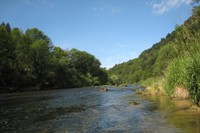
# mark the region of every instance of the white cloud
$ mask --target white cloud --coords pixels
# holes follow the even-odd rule
[[[38,8],[40,6],[54,7],[55,7],[55,4],[50,0],[33,0],[35,1],[31,0],[22,0],[20,1],[30,7],[34,8]]]
[[[161,2],[159,3],[153,3],[151,4],[153,9],[153,12],[157,14],[161,15],[167,12],[172,9],[176,8],[183,4],[189,4],[193,1],[191,0],[161,0]]]
[[[119,43],[116,45],[120,48],[124,48],[128,46],[125,44]]]
[[[102,49],[99,50],[102,52],[106,52],[106,50],[102,48]]]
[[[99,1],[94,4],[95,5],[90,6],[90,9],[94,10],[92,11],[103,12],[109,12],[113,14],[116,14],[121,12],[121,9],[113,6],[111,4],[107,3],[100,1],[102,2]]]
[[[46,6],[50,7],[54,7],[55,5],[52,1],[48,0],[39,0],[39,2]]]
[[[38,8],[39,7],[30,0],[22,0],[20,1],[30,7],[34,8]]]
[[[117,8],[112,8],[111,11],[113,14],[117,14],[117,13],[121,12],[121,9]]]

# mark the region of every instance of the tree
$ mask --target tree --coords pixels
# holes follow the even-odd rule
[[[6,85],[10,84],[11,86],[12,82],[13,76],[13,71],[15,56],[15,46],[12,39],[10,34],[6,29],[6,27],[2,24],[0,27],[0,78],[1,82],[0,84],[3,84],[4,87],[9,87]]]
[[[103,84],[107,84],[107,83],[109,79],[108,74],[105,68],[100,68],[98,74],[99,75],[95,75],[99,77],[100,83],[98,83],[102,85]]]
[[[32,76],[31,65],[32,65],[30,61],[29,55],[31,42],[31,38],[26,36],[25,36],[23,32],[17,28],[14,28],[11,32],[12,39],[15,44],[15,60],[14,71],[15,75],[14,77],[15,86],[19,86],[19,88],[24,87],[30,86],[33,82],[32,81]]]
[[[7,23],[6,26],[6,30],[10,33],[11,32],[11,28],[9,23]]]
[[[74,81],[74,75],[76,75],[76,71],[72,68],[69,67],[69,61],[67,57],[68,53],[68,51],[65,51],[63,50],[59,47],[54,47],[54,48],[51,53],[52,57],[51,58],[51,69],[48,74],[49,82],[56,88],[63,88],[74,87],[75,85],[73,79]]]
[[[53,48],[53,46],[50,38],[41,31],[36,28],[31,28],[33,29],[27,29],[25,33],[25,35],[31,38],[32,40],[32,42],[39,40],[43,40],[44,41],[48,44],[50,48]]]
[[[50,57],[49,47],[46,41],[42,40],[38,40],[34,42],[30,47],[30,59],[32,66],[32,67],[35,77],[36,82],[39,86],[39,87],[44,84],[45,79],[45,75],[47,74],[48,65]]]
[[[92,85],[97,85],[107,83],[108,77],[107,73],[105,69],[100,68],[100,61],[90,54],[84,51],[80,51],[76,49],[68,50],[64,50],[59,47],[53,47],[52,43],[48,36],[41,31],[36,28],[28,29],[25,33],[19,29],[15,28],[11,29],[9,23],[2,23],[0,26],[0,87],[10,90],[12,86],[12,91],[16,91],[20,89],[24,89],[35,86],[39,89],[42,87],[67,88],[72,87],[80,87]]]
[[[2,22],[1,26],[6,26],[4,22]]]
[[[94,76],[96,71],[100,66],[100,64],[99,60],[98,60],[92,55],[84,51],[79,51],[76,49],[71,49],[69,52],[69,53],[68,57],[73,66],[80,72],[85,75],[86,74],[89,72]]]
[[[67,56],[69,60],[70,64],[70,66],[75,68],[78,74],[77,77],[81,82],[82,85],[80,86],[84,86],[95,85],[103,83],[107,83],[108,80],[107,73],[101,68],[100,67],[101,64],[99,60],[97,59],[92,55],[84,51],[80,51],[76,49],[71,49],[68,54]]]

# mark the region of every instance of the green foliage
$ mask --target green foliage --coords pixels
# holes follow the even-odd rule
[[[175,51],[175,45],[171,44],[168,44],[164,46],[158,51],[158,56],[154,65],[154,69],[153,71],[154,75],[158,75],[159,76],[163,75],[164,71],[170,63],[171,61],[172,60],[177,57],[177,55]]]
[[[10,33],[11,32],[7,30],[5,25],[3,22],[1,26],[0,24],[0,83],[1,81],[0,85],[1,83],[6,89],[7,87],[6,83],[12,84],[13,73],[15,58],[15,46],[12,40],[12,38]]]
[[[200,107],[200,54],[195,55],[197,56],[192,57],[191,61],[191,65],[189,65],[188,70],[187,80],[189,83],[188,88],[190,89],[190,93],[195,104],[199,105]]]
[[[48,44],[47,45],[46,41],[42,40],[38,40],[34,42],[30,47],[30,60],[34,75],[36,76],[35,79],[37,83],[39,86],[43,84],[45,76],[47,73],[48,65],[50,57],[50,54]]]
[[[51,44],[51,41],[47,35],[46,35],[41,31],[36,28],[31,28],[33,29],[27,29],[25,33],[26,36],[30,37],[33,42],[37,40],[42,40],[49,44]]]
[[[188,88],[192,98],[195,104],[199,104],[200,100],[200,54],[198,53],[199,54],[195,54],[192,56],[185,58],[178,59],[174,60],[172,64],[170,64],[166,72],[166,76],[165,89],[168,94],[171,95],[174,93],[175,89],[175,87],[180,86],[186,88]]]
[[[181,57],[189,56],[195,53],[200,50],[200,16],[199,11],[200,7],[195,7],[193,15],[182,25],[176,25],[175,29],[172,33],[167,35],[166,38],[162,38],[160,42],[155,44],[150,48],[141,53],[141,54],[138,58],[130,60],[127,62],[115,65],[114,67],[108,70],[110,77],[117,75],[121,76],[120,77],[120,84],[134,83],[143,80],[145,80],[152,77],[163,76],[167,67],[169,66],[174,59]]]
[[[177,86],[183,86],[185,89],[188,85],[186,81],[187,81],[187,71],[188,59],[186,60],[182,58],[183,59],[177,58],[179,59],[176,59],[173,63],[169,65],[168,69],[166,71],[166,80],[165,85],[166,83],[165,87],[167,94],[172,95],[174,93],[176,85]]]
[[[60,88],[78,87],[96,85],[107,84],[108,80],[108,76],[107,72],[104,68],[100,68],[100,64],[99,60],[92,55],[84,51],[80,51],[76,49],[66,50],[62,50],[61,48],[53,46],[50,38],[41,31],[36,28],[29,29],[24,33],[17,28],[11,29],[9,24],[2,23],[0,26],[0,87],[6,90],[10,90],[10,88],[14,88],[18,90],[22,88],[33,87],[34,85],[38,89],[42,89],[47,87]]]
[[[189,19],[185,21],[183,25],[176,25],[174,31],[170,34],[169,34],[158,43],[154,45],[150,49],[144,50],[138,58],[116,65],[108,71],[111,78],[116,76],[120,77],[119,81],[117,80],[120,84],[135,83],[147,80],[146,84],[153,84],[155,82],[149,79],[157,79],[157,77],[166,77],[165,89],[168,94],[171,95],[173,94],[175,87],[181,87],[188,88],[192,98],[195,104],[198,104],[200,100],[199,80],[200,66],[199,67],[200,58],[199,54],[200,48],[200,6],[198,6],[193,8],[193,15]],[[193,2],[199,2],[198,0]],[[115,79],[112,80],[116,82]]]
[[[112,75],[111,78],[112,83],[116,85],[120,85],[121,84],[120,77],[119,75]]]
[[[69,51],[69,55],[68,56],[70,61],[75,68],[79,71],[84,74],[87,74],[88,72],[92,74],[94,76],[97,71],[98,68],[99,70],[100,64],[99,60],[98,60],[92,55],[84,51],[79,51],[75,49],[73,49]]]

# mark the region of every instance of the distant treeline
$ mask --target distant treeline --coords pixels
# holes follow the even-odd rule
[[[25,90],[28,88],[38,89],[51,88],[62,88],[81,87],[86,86],[106,84],[108,81],[108,75],[105,69],[100,67],[101,62],[92,55],[84,51],[80,51],[76,49],[64,50],[59,47],[55,47],[49,37],[37,28],[28,29],[24,32],[17,28],[11,28],[9,24],[2,23],[0,26],[0,85],[1,91],[18,90],[16,91]]]

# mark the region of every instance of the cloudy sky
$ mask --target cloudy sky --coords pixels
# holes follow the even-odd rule
[[[68,49],[75,48],[86,51],[92,54],[101,61],[103,67],[109,68],[119,63],[138,57],[143,50],[147,49],[174,30],[175,24],[181,24],[191,15],[192,5],[190,4],[191,0],[0,0],[0,21],[9,22],[12,27],[18,27],[24,31],[28,28],[32,28],[35,27],[41,30],[52,39],[54,45],[59,46],[64,49]]]

